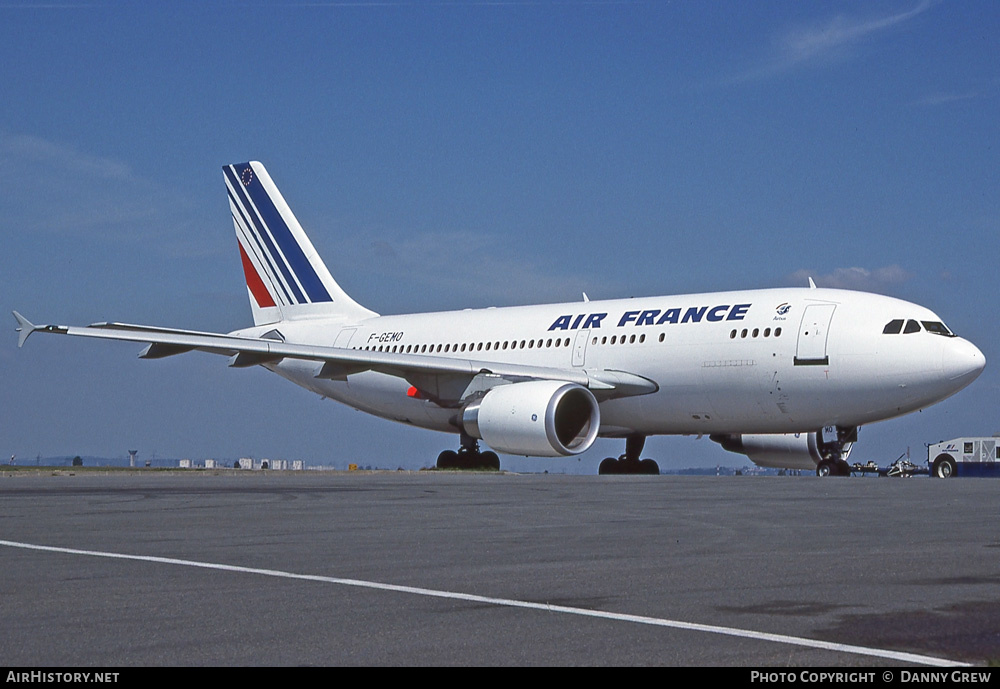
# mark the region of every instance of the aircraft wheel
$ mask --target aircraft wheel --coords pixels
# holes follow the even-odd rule
[[[822,477],[830,476],[835,474],[835,467],[834,463],[828,460],[823,460],[817,465],[816,472],[817,476]]]
[[[934,466],[934,476],[940,478],[950,478],[954,476],[956,471],[956,465],[953,459],[949,457],[943,457],[935,461]]]
[[[460,463],[458,453],[450,450],[447,450],[440,453],[437,460],[437,469],[454,469],[458,468]]]
[[[660,472],[658,464],[653,460],[647,458],[640,461],[640,471],[639,473],[651,475],[659,475]]]
[[[487,451],[480,454],[480,465],[486,469],[498,471],[500,470],[500,460],[498,455],[491,451]]]
[[[599,475],[608,475],[620,473],[618,465],[618,460],[609,456],[601,462],[599,466]]]

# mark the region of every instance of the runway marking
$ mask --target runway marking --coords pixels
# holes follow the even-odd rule
[[[889,650],[865,647],[737,628],[686,622],[675,620],[502,598],[353,579],[296,573],[276,570],[162,557],[77,549],[0,540],[0,546],[58,553],[157,563],[252,574],[289,579],[319,582],[432,597],[559,613],[744,638],[831,651],[877,657],[891,660],[931,666],[964,666],[968,664],[947,659]]]

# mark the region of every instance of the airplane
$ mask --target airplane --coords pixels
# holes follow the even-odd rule
[[[659,474],[657,461],[640,457],[648,435],[707,435],[727,450],[743,454],[760,466],[813,470],[820,475],[849,475],[847,459],[862,425],[900,416],[939,402],[969,385],[984,369],[985,357],[974,344],[954,334],[932,310],[899,299],[868,293],[810,286],[622,299],[563,303],[382,316],[354,301],[336,282],[261,162],[226,165],[223,169],[254,325],[225,334],[121,323],[97,323],[87,326],[35,325],[15,310],[20,347],[35,332],[146,343],[139,357],[152,360],[195,350],[228,356],[231,368],[263,367],[315,393],[385,419],[458,435],[460,448],[439,453],[437,468],[500,468],[498,453],[534,457],[574,456],[587,451],[598,437],[625,439],[625,453],[600,462],[600,474]]]

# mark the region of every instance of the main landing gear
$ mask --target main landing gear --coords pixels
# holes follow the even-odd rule
[[[439,454],[437,461],[437,469],[487,470],[500,471],[500,461],[498,455],[491,451],[480,452],[478,441],[462,432],[461,439],[462,445],[458,451],[445,450]]]
[[[611,457],[604,459],[599,466],[599,474],[641,474],[656,475],[660,474],[658,465],[653,459],[639,459],[645,443],[646,437],[641,435],[635,435],[626,437],[625,453],[616,459]]]

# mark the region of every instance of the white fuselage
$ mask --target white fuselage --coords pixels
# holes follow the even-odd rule
[[[787,288],[372,317],[356,322],[325,320],[293,320],[239,331],[236,335],[257,337],[277,327],[285,342],[558,368],[570,371],[622,371],[655,382],[656,392],[600,402],[600,435],[617,437],[640,434],[782,433],[812,431],[826,425],[856,426],[901,415],[940,401],[971,383],[986,364],[983,354],[968,341],[921,326],[918,332],[883,333],[889,321],[940,324],[940,319],[926,308],[890,297],[843,290]],[[456,410],[410,394],[410,384],[403,378],[372,371],[359,372],[340,380],[317,379],[320,363],[286,358],[267,367],[305,388],[375,415],[430,429],[454,432]]]

